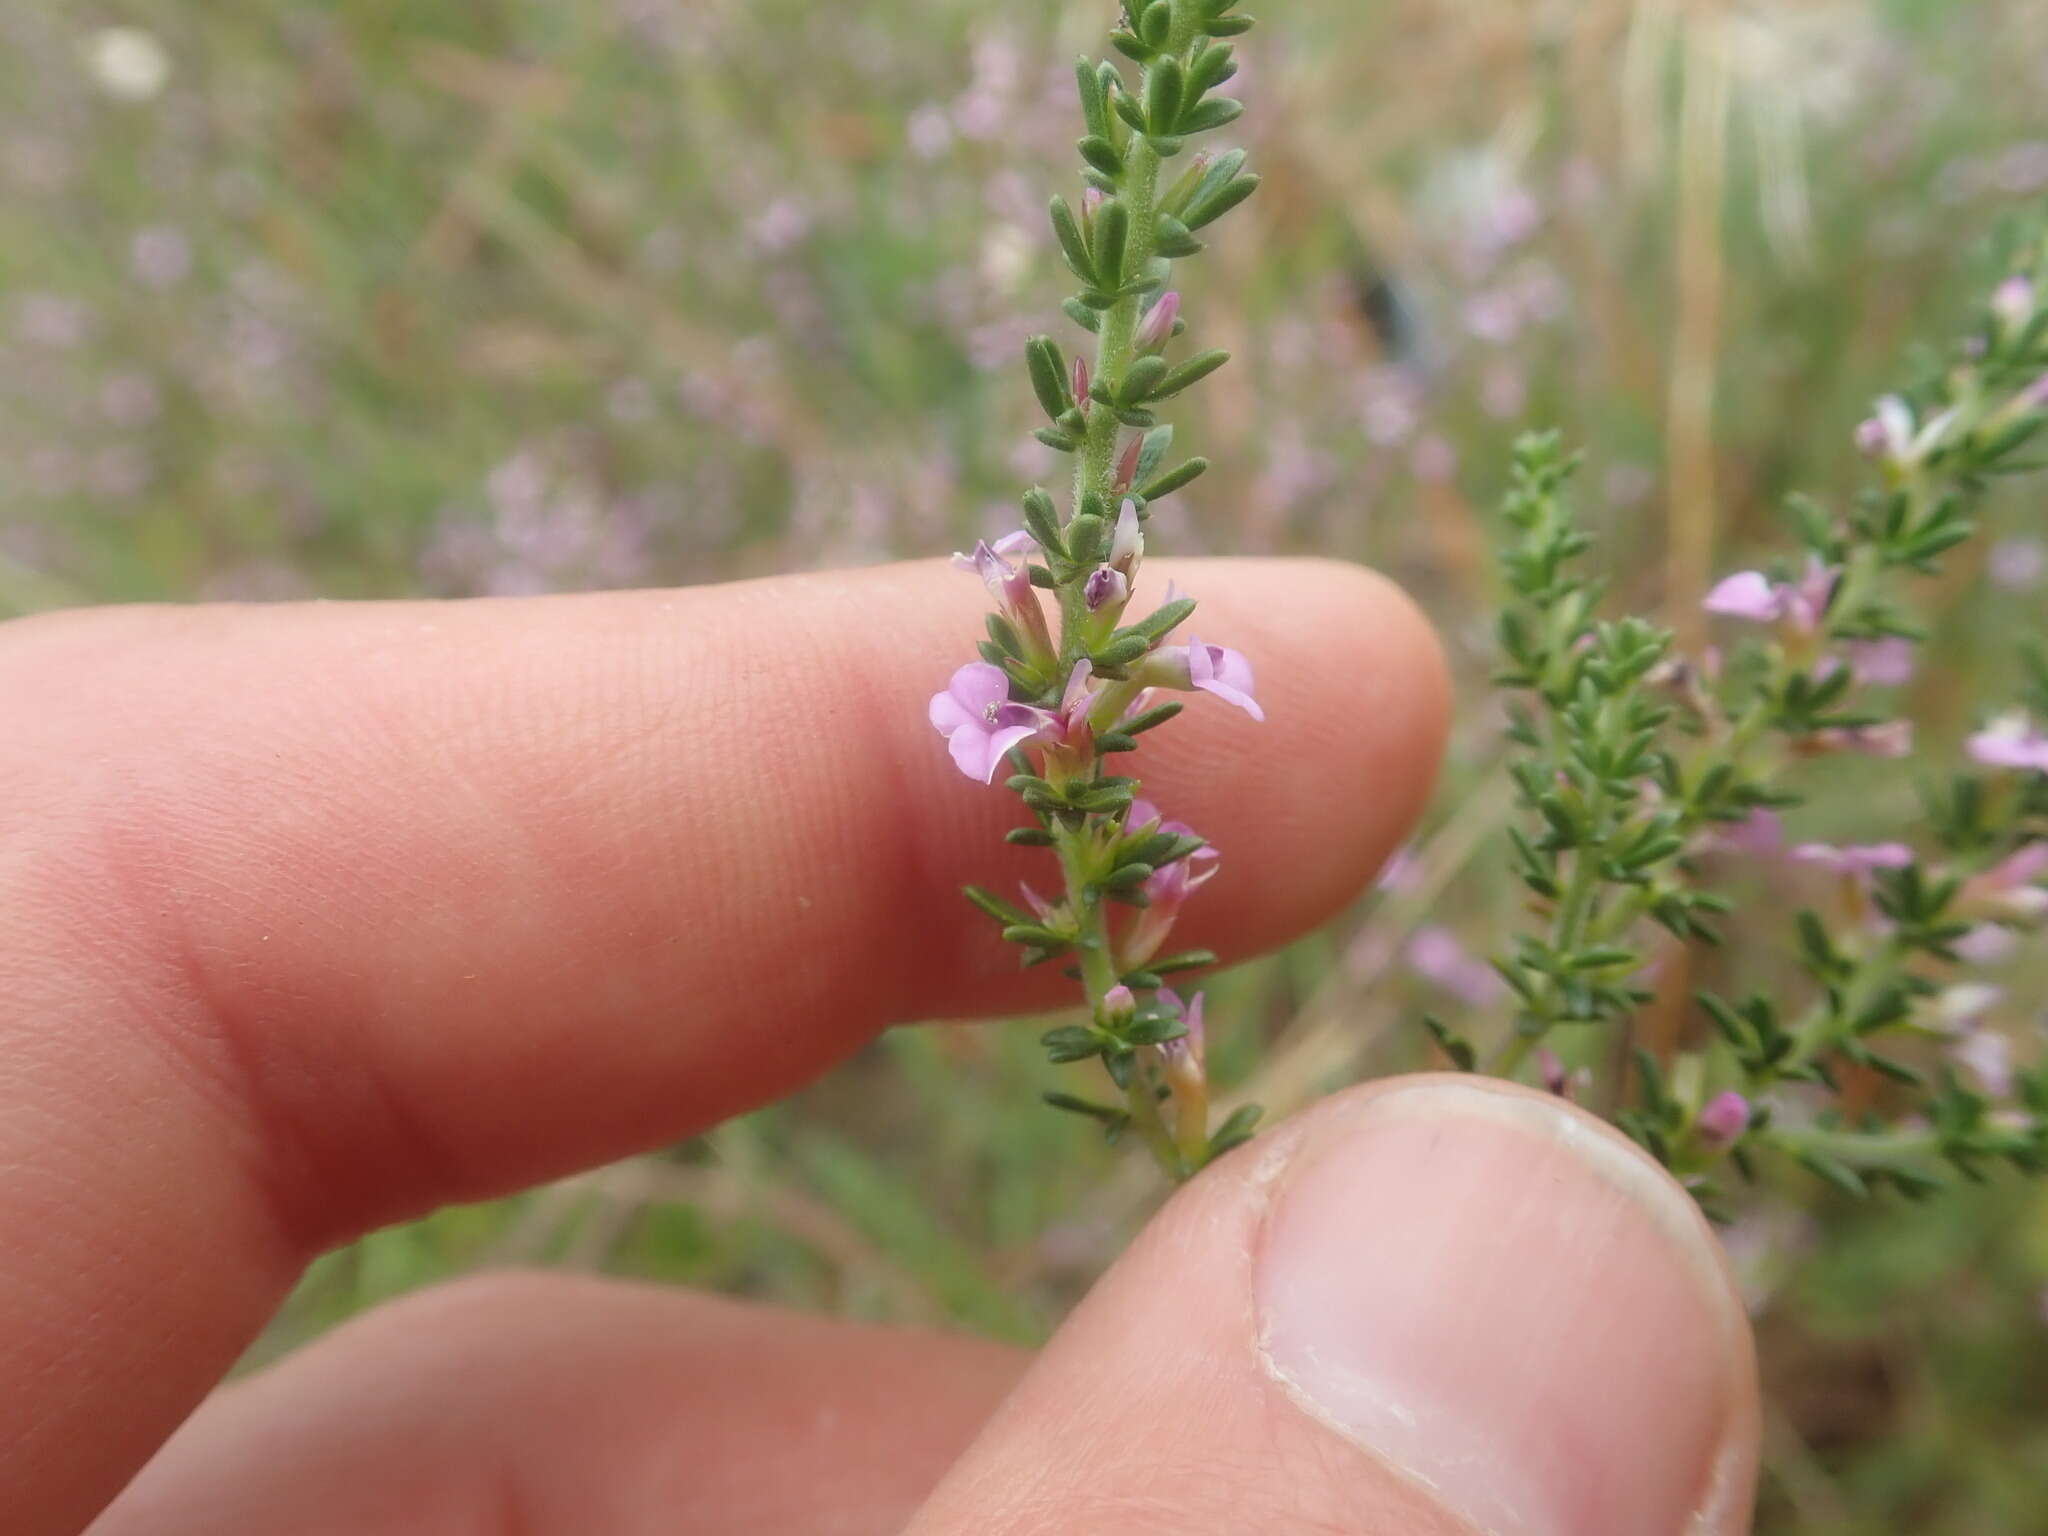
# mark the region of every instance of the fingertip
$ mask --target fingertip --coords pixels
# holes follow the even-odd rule
[[[1433,1077],[1379,1083],[1340,1094],[1243,1149],[1180,1192],[1066,1324],[913,1530],[1024,1531],[1055,1494],[1083,1529],[1110,1528],[1114,1512],[1148,1509],[1156,1528],[1196,1536],[1250,1529],[1404,1530],[1436,1536],[1735,1536],[1746,1530],[1757,1470],[1758,1412],[1752,1343],[1715,1240],[1690,1197],[1614,1130],[1551,1097],[1465,1077]]]
[[[1253,953],[1314,927],[1357,898],[1418,820],[1432,791],[1448,737],[1451,696],[1450,672],[1434,628],[1411,598],[1389,579],[1362,566],[1325,559],[1192,561],[1175,569],[1175,579],[1192,591],[1228,594],[1226,622],[1216,638],[1246,653],[1255,668],[1266,721],[1257,725],[1231,710],[1194,710],[1180,739],[1163,739],[1153,764],[1159,802],[1185,815],[1224,851],[1257,863],[1255,877],[1224,872],[1206,906],[1191,909],[1190,931],[1211,946]]]

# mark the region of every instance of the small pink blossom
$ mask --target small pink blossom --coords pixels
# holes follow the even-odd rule
[[[1093,691],[1093,664],[1085,658],[1075,664],[1069,674],[1059,709],[1045,718],[1044,736],[1049,744],[1077,757],[1086,757],[1093,751],[1093,726],[1090,716],[1097,699]]]
[[[1892,687],[1906,685],[1916,673],[1917,649],[1911,641],[1901,637],[1888,637],[1880,640],[1852,642],[1846,646],[1847,659],[1856,680],[1869,685]]]
[[[1918,451],[1915,420],[1911,407],[1900,396],[1888,395],[1876,402],[1872,416],[1859,425],[1856,432],[1857,447],[1868,457],[1900,464],[1908,462]]]
[[[1909,867],[1917,860],[1913,850],[1904,844],[1893,842],[1879,844],[1838,846],[1815,842],[1800,844],[1792,850],[1790,857],[1797,862],[1807,863],[1859,879],[1867,879],[1879,870],[1895,870]]]
[[[2025,713],[2013,712],[1999,717],[1984,730],[1970,737],[1966,745],[1969,756],[1983,766],[2023,771],[2048,772],[2048,733],[2038,729]]]
[[[983,540],[970,555],[955,554],[951,559],[955,567],[979,574],[1004,616],[1015,626],[1031,654],[1047,658],[1055,650],[1043,609],[1030,580],[1028,566],[1012,566],[1004,555],[1015,552],[1036,551],[1037,546],[1028,533],[1018,531],[991,544]]]
[[[1206,845],[1188,856],[1158,868],[1144,883],[1142,890],[1150,904],[1140,910],[1119,953],[1126,966],[1141,966],[1158,953],[1188,897],[1215,876],[1220,857],[1216,849]],[[1193,829],[1184,822],[1163,819],[1156,806],[1144,799],[1136,799],[1127,814],[1125,826],[1131,832],[1149,830],[1177,836],[1194,836]]]
[[[1989,869],[1967,880],[1959,895],[1965,909],[1988,917],[2031,923],[2048,917],[2048,891],[2036,883],[2048,870],[2048,840],[2026,844]]]
[[[2025,276],[2015,274],[2002,281],[1992,293],[1989,308],[2002,329],[2013,330],[2025,325],[2032,318],[2035,307],[2035,292],[2033,283]]]
[[[1996,923],[1984,923],[1976,926],[1951,946],[1958,958],[1969,964],[1982,966],[1999,964],[2010,957],[2018,947],[2020,941],[2011,931]]]
[[[1975,1029],[1966,1034],[1950,1048],[1949,1054],[1975,1077],[1983,1092],[1994,1098],[2007,1098],[2014,1089],[2014,1073],[2010,1041],[2004,1035],[1989,1029]]]
[[[1505,984],[1489,964],[1473,956],[1450,930],[1437,925],[1417,929],[1405,949],[1406,963],[1418,976],[1458,998],[1469,1007],[1484,1008],[1498,1001]]]
[[[1935,1001],[1934,1010],[1936,1020],[1944,1031],[1957,1034],[1977,1026],[2004,999],[2003,989],[1986,983],[1964,983],[1944,990]]]
[[[1123,573],[1105,564],[1089,574],[1083,585],[1083,599],[1088,611],[1093,613],[1113,605],[1120,606],[1129,600],[1130,583]]]
[[[1992,547],[1987,568],[1993,582],[2006,590],[2023,591],[2038,586],[2048,574],[2048,545],[2039,540],[2015,538],[2001,541]]]
[[[1009,677],[995,665],[977,661],[957,669],[946,690],[932,697],[927,714],[933,726],[947,737],[950,754],[961,773],[988,784],[1008,752],[1040,737],[1050,717],[1042,710],[1009,701]]]
[[[1756,857],[1776,857],[1784,852],[1785,836],[1782,818],[1769,808],[1755,808],[1739,821],[1717,825],[1709,833],[1709,846]]]
[[[1253,695],[1254,677],[1249,661],[1241,654],[1225,647],[1205,644],[1191,636],[1187,645],[1160,647],[1144,662],[1141,675],[1148,684],[1178,690],[1196,689],[1208,692],[1244,710],[1256,721],[1264,721],[1264,712]]]
[[[1719,1094],[1705,1105],[1700,1112],[1696,1124],[1701,1141],[1710,1148],[1724,1150],[1734,1144],[1749,1128],[1752,1108],[1742,1094],[1731,1090]]]
[[[1744,571],[1726,578],[1708,593],[1702,605],[1707,612],[1754,622],[1784,623],[1800,633],[1810,633],[1818,628],[1838,582],[1839,572],[1811,556],[1806,570],[1797,582],[1775,583],[1759,571]]]

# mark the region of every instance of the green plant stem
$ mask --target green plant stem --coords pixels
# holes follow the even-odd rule
[[[1085,827],[1055,832],[1070,908],[1079,927],[1078,955],[1091,1012],[1100,1012],[1105,997],[1120,981],[1102,901],[1092,888]],[[1146,138],[1133,135],[1118,190],[1130,218],[1125,270],[1141,275],[1155,255],[1158,184],[1161,158]],[[1115,519],[1114,479],[1120,433],[1116,411],[1099,401],[1088,406],[1088,427],[1078,455],[1069,525],[1091,493],[1099,497],[1106,516]],[[1193,1165],[1166,1124],[1152,1089],[1149,1049],[1140,1052],[1122,1089],[1133,1125],[1169,1178],[1186,1179]],[[1120,298],[1101,318],[1093,377],[1113,396],[1131,364],[1143,295]],[[1087,650],[1086,627],[1090,618],[1083,595],[1085,573],[1060,585],[1062,683]],[[1178,59],[1196,38],[1199,20],[1193,0],[1172,0],[1174,15],[1166,51]],[[1099,753],[1089,763],[1088,778],[1101,772]],[[1126,691],[1110,690],[1120,700],[1136,694],[1135,684]]]
[[[1056,832],[1056,848],[1079,933],[1076,947],[1091,1016],[1100,1014],[1109,992],[1120,983],[1102,900],[1093,892],[1088,869],[1087,832],[1077,827]],[[1160,1113],[1141,1052],[1121,1088],[1133,1125],[1163,1171],[1177,1182],[1186,1178],[1190,1170]]]

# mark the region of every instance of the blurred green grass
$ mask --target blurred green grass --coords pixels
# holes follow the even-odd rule
[[[1020,484],[1043,473],[1014,356],[1062,292],[1038,211],[1071,159],[1067,60],[1096,41],[1096,9],[909,0],[825,9],[791,0],[468,0],[203,6],[95,3],[0,8],[0,610],[100,601],[457,595],[684,582],[938,552],[1007,522]],[[1851,424],[1910,348],[1958,316],[1982,234],[2048,192],[2048,17],[2024,0],[1729,5],[1697,13],[1616,0],[1478,8],[1448,0],[1290,0],[1249,53],[1247,134],[1269,181],[1252,214],[1188,274],[1190,309],[1239,359],[1183,422],[1219,468],[1171,511],[1176,548],[1316,551],[1388,567],[1431,605],[1469,682],[1483,678],[1491,591],[1483,521],[1508,438],[1526,421],[1556,422],[1591,452],[1587,481],[1623,597],[1686,623],[1709,546],[1728,559],[1767,536],[1784,490],[1845,484]],[[1123,1241],[1154,1197],[1141,1172],[1036,1105],[1048,1075],[1028,1027],[898,1031],[800,1097],[665,1155],[379,1234],[319,1263],[255,1358],[264,1359],[382,1299],[480,1264],[570,1265],[716,1287],[864,1317],[955,1322],[1021,1341],[1040,1338]],[[2048,1531],[2037,1470],[2048,1463],[2048,1194],[2004,1183],[1923,1208],[1852,1209],[1772,1190],[1730,1238],[1756,1293],[1774,1400],[1765,1531]],[[1451,979],[1411,942],[1499,929],[1486,796],[1497,722],[1473,701],[1418,862],[1437,907],[1398,883],[1329,935],[1216,980],[1220,1075],[1282,1108],[1343,1082],[1425,1060],[1411,1020]],[[2039,502],[1998,506],[1994,557],[1947,586],[1941,648],[1916,701],[1938,739],[2005,675],[2014,627],[2041,622]],[[160,89],[123,94],[89,50],[113,26],[143,31],[168,66]],[[1911,790],[1892,775],[1855,798],[1865,815],[1911,820]]]

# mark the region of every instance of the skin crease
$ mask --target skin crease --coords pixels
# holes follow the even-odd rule
[[[0,687],[11,725],[0,755],[0,1233],[0,1379],[41,1386],[0,1395],[0,1475],[14,1527],[32,1535],[80,1529],[217,1382],[314,1253],[368,1227],[671,1141],[800,1085],[892,1020],[1037,1005],[1057,995],[1058,978],[1017,980],[1012,958],[956,895],[966,878],[1000,884],[1036,864],[997,842],[1015,807],[955,775],[923,711],[974,633],[985,597],[975,582],[936,564],[691,591],[504,603],[121,611],[59,616],[0,629]],[[1260,667],[1269,724],[1197,707],[1140,757],[1155,798],[1214,837],[1228,868],[1190,913],[1185,940],[1244,955],[1314,926],[1357,892],[1421,808],[1446,726],[1445,671],[1425,623],[1391,587],[1360,570],[1318,562],[1160,562],[1146,576],[1204,597],[1205,632],[1229,639]]]
[[[0,628],[0,697],[12,707],[0,758],[0,1380],[0,1473],[10,1535],[281,1532],[1023,1532],[1469,1532],[1415,1482],[1304,1409],[1259,1361],[1251,1269],[1292,1157],[1385,1089],[1352,1090],[1266,1135],[1178,1194],[1037,1359],[946,1335],[880,1331],[583,1278],[495,1276],[460,1283],[364,1318],[253,1379],[206,1397],[314,1252],[371,1225],[669,1142],[807,1081],[891,1020],[1035,1006],[1050,999],[956,896],[965,878],[998,885],[1035,865],[996,843],[1015,807],[955,774],[922,716],[983,608],[977,584],[935,565],[703,590],[513,603],[110,612]],[[1283,942],[1358,893],[1427,796],[1448,715],[1442,660],[1414,608],[1368,573],[1318,562],[1192,562],[1169,568],[1205,605],[1202,629],[1252,658],[1269,724],[1199,703],[1140,757],[1149,793],[1221,847],[1224,873],[1191,907],[1184,939],[1237,955]],[[1754,1470],[1747,1336],[1708,1405],[1730,1425],[1735,1485]],[[1511,1156],[1486,1186],[1507,1211],[1559,1198],[1561,1173]],[[1526,1094],[1539,1118],[1577,1115]],[[1606,1268],[1641,1268],[1622,1243]]]

